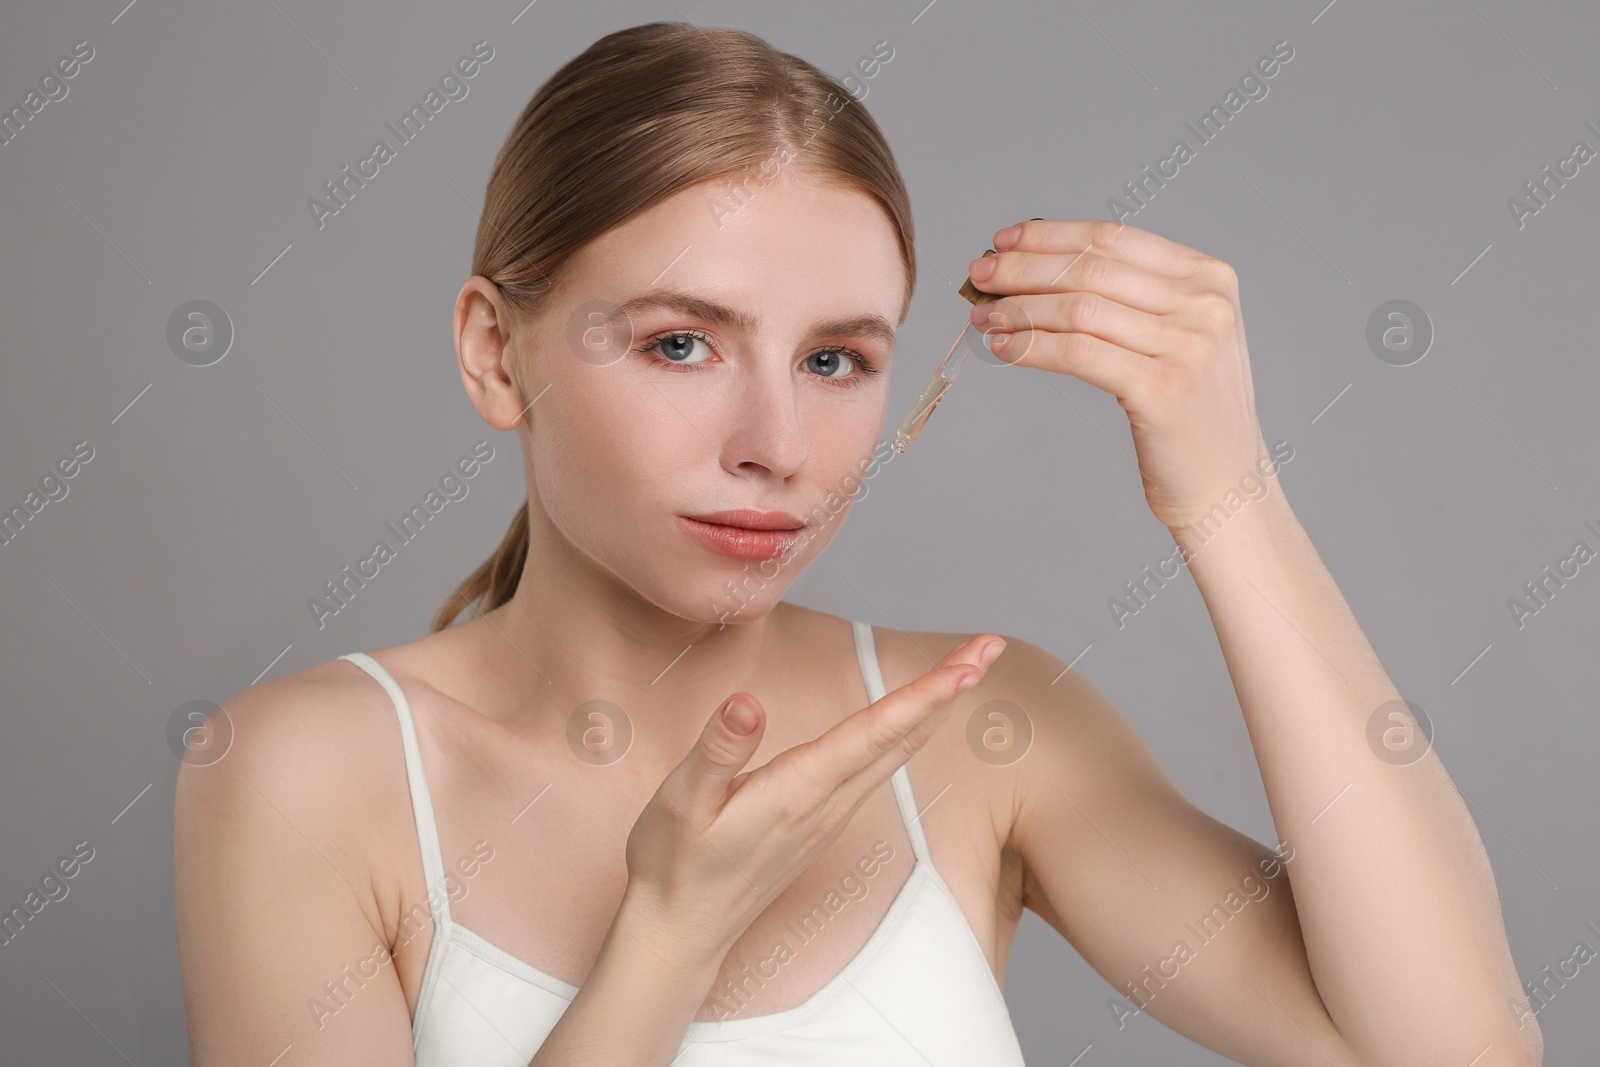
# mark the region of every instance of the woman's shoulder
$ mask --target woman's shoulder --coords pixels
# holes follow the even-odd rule
[[[351,662],[333,659],[244,688],[189,729],[174,798],[175,854],[180,931],[188,968],[208,974],[208,961],[227,946],[245,946],[264,978],[298,984],[303,975],[282,956],[384,943],[396,920],[398,901],[413,899],[420,869],[401,740],[394,708],[382,687]]]
[[[295,825],[315,824],[324,838],[351,841],[373,832],[394,813],[393,800],[405,797],[402,744],[394,705],[380,683],[350,661],[336,658],[244,688],[187,729],[178,776],[176,804],[178,821],[205,820],[209,811],[224,819],[233,805],[266,803]],[[373,653],[380,664],[387,660],[389,649]]]
[[[223,707],[236,729],[241,726],[262,745],[296,746],[302,745],[346,759],[356,758],[380,737],[393,737],[398,747],[397,708],[379,679],[343,655],[250,687],[233,696]],[[406,694],[437,664],[447,661],[460,643],[455,629],[429,633],[405,643],[347,653],[368,658],[377,665],[378,673],[394,680]]]
[[[956,631],[921,631],[874,625],[875,644],[886,691],[891,691],[923,675],[959,645],[986,632],[1004,638],[1007,646],[978,683],[956,700],[953,712],[942,721],[932,747],[944,752],[949,762],[944,770],[954,776],[962,766],[979,773],[980,779],[1002,788],[1015,804],[1027,793],[1047,786],[1050,775],[1140,744],[1129,722],[1084,675],[1049,650],[1025,638],[998,630]]]

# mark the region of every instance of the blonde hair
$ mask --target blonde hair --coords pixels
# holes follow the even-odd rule
[[[745,31],[662,21],[626,28],[601,37],[542,84],[523,110],[493,163],[474,246],[471,271],[493,282],[516,316],[537,314],[566,262],[590,241],[694,184],[721,177],[767,178],[775,159],[835,186],[862,192],[881,206],[897,234],[906,276],[902,318],[915,283],[914,234],[907,191],[882,130],[837,78]],[[508,602],[518,585],[530,540],[526,500],[516,513],[498,547],[445,601],[432,621],[434,632],[446,628],[470,605],[487,612]],[[729,189],[730,202],[737,205],[737,189]]]

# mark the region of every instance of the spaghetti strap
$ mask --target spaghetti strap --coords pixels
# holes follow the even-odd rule
[[[427,903],[436,927],[434,939],[436,947],[442,941],[440,934],[448,929],[451,921],[445,875],[436,822],[419,749],[412,712],[404,693],[390,673],[371,656],[362,651],[337,657],[352,663],[376,680],[390,697],[398,718],[427,893]]]
[[[894,773],[891,780],[898,807],[915,855],[919,863],[927,863],[931,866],[931,858],[920,821],[906,766],[902,764]],[[865,621],[853,620],[852,626],[858,660],[870,701],[875,702],[885,697],[885,689],[871,625]]]

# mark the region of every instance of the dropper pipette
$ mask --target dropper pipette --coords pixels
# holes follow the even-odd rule
[[[973,325],[969,320],[921,393],[912,409],[899,426],[891,444],[896,453],[903,453],[911,442],[917,438],[932,412],[944,395],[957,373],[963,365],[970,347],[967,336]],[[1000,299],[998,295],[978,290],[969,279],[960,287],[959,294],[975,306],[987,300]],[[985,256],[997,254],[992,248],[985,251]]]
[[[903,453],[909,444],[916,439],[934,408],[942,398],[965,361],[968,349],[966,338],[973,325],[969,321],[960,333],[952,346],[919,396],[915,405],[899,426],[892,444],[896,453]]]

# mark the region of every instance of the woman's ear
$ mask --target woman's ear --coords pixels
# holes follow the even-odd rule
[[[498,430],[511,430],[523,420],[529,401],[522,396],[519,369],[513,364],[517,357],[513,346],[510,311],[497,286],[485,277],[475,275],[465,282],[458,296],[454,313],[454,337],[463,383],[470,400],[487,423]]]

